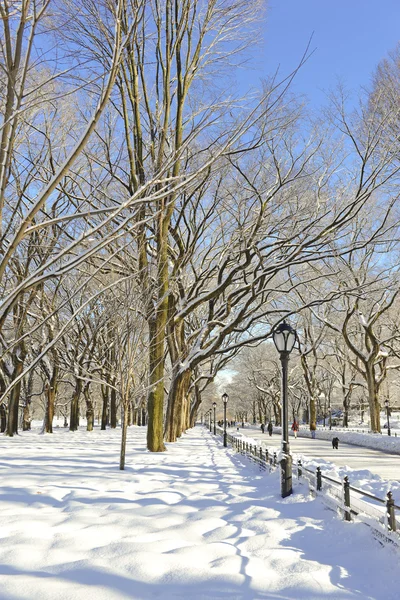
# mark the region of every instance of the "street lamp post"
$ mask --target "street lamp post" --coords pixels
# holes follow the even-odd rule
[[[210,408],[209,411],[209,431],[212,432],[212,412]]]
[[[390,424],[389,417],[390,410],[389,401],[388,399],[385,400],[385,404],[387,415],[387,426],[388,436],[391,436]]]
[[[330,396],[328,401],[329,419],[329,430],[332,430],[332,412]]]
[[[226,411],[228,399],[228,394],[224,393],[222,396],[223,403],[224,407],[224,424],[223,443],[224,447],[227,447],[227,443],[226,418]]]
[[[216,402],[213,402],[214,418],[214,435],[216,435],[216,406],[217,406]]]
[[[273,334],[273,341],[279,353],[282,366],[282,458],[280,462],[281,470],[281,495],[283,498],[292,494],[292,459],[290,452],[288,426],[288,368],[289,356],[294,346],[297,336],[296,332],[287,322],[282,322],[275,330]]]

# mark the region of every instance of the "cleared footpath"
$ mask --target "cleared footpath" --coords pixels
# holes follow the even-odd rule
[[[378,475],[383,479],[400,481],[400,456],[386,453],[381,451],[339,442],[339,450],[333,450],[331,441],[326,440],[305,438],[299,437],[296,439],[291,434],[290,439],[291,453],[296,454],[304,455],[311,459],[322,459],[331,462],[340,467],[347,467],[358,470],[364,469],[368,470],[372,473]],[[275,433],[271,436],[255,429],[244,429],[240,428],[239,432],[246,437],[265,442],[266,446],[280,448],[281,442],[281,434]],[[231,434],[238,433],[236,427],[228,430]],[[340,439],[340,432],[338,436]]]

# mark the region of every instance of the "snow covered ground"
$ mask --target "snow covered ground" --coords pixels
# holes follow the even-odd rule
[[[161,454],[149,454],[145,448],[145,428],[131,427],[128,433],[127,469],[122,473],[118,468],[120,430],[71,433],[60,428],[52,435],[39,436],[34,430],[13,438],[0,437],[0,600],[117,600],[129,598],[260,600],[268,599],[341,600],[353,599],[396,600],[400,587],[399,548],[377,541],[367,526],[358,522],[347,523],[309,494],[306,486],[294,482],[294,494],[285,500],[279,496],[279,473],[264,474],[245,458],[222,446],[204,427],[196,427]]]

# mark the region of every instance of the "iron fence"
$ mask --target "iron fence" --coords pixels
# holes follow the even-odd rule
[[[355,517],[370,526],[377,532],[400,545],[400,507],[396,504],[389,490],[385,500],[351,485],[348,476],[344,477],[343,481],[324,475],[320,467],[313,470],[302,464],[300,460],[293,469],[299,483],[307,482],[311,493],[320,497],[327,506],[342,513],[345,520],[350,521]],[[279,465],[276,451],[271,452],[234,435],[227,433],[227,441],[235,450],[248,458],[258,465],[260,469],[270,471]],[[223,430],[218,427],[218,433],[222,434]]]

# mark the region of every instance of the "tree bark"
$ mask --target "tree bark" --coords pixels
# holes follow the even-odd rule
[[[13,435],[18,433],[18,421],[19,405],[22,381],[20,380],[11,391],[9,396],[8,415],[8,419],[6,429],[6,435],[12,437]],[[13,367],[12,380],[13,380],[22,375],[25,357],[25,352],[18,351],[20,352],[13,355]]]
[[[123,407],[122,410],[123,413],[122,418],[122,430],[121,439],[120,462],[120,470],[124,470],[125,466],[126,448],[126,444],[128,424],[128,412],[127,407]]]
[[[184,402],[188,392],[192,371],[188,370],[182,373],[173,373],[172,380],[169,392],[167,409],[165,438],[169,442],[175,442],[180,435],[181,437],[184,417]]]
[[[108,423],[108,408],[109,390],[108,386],[104,385],[101,385],[102,401],[102,411],[101,426],[101,430],[106,430],[106,427]]]
[[[94,409],[93,402],[90,396],[90,382],[86,383],[83,391],[86,404],[86,411],[87,427],[87,431],[93,431],[94,425]]]
[[[367,363],[365,363],[366,377],[368,391],[368,395],[370,418],[370,427],[372,432],[381,433],[380,418],[379,389],[376,380],[375,371],[374,366]]]
[[[164,347],[166,316],[165,311],[160,310],[156,319],[150,321],[150,349],[149,376],[150,392],[148,398],[148,411],[147,448],[153,452],[162,452],[166,450],[163,439],[163,417],[164,395]]]
[[[70,431],[77,431],[79,424],[79,402],[81,394],[82,388],[82,383],[81,379],[76,379],[76,383],[75,388],[71,402],[70,421]]]
[[[46,433],[53,433],[52,423],[53,423],[58,384],[57,382],[59,369],[57,365],[53,365],[53,369],[52,371],[51,378],[46,388],[46,398],[47,404],[45,425],[45,429]]]
[[[7,421],[7,415],[5,406],[2,402],[2,404],[0,404],[0,432],[3,433],[6,431]]]
[[[110,393],[110,424],[112,429],[115,429],[117,426],[117,394],[116,390],[112,386]],[[113,386],[116,386],[115,385],[115,378],[113,378],[112,381]]]

